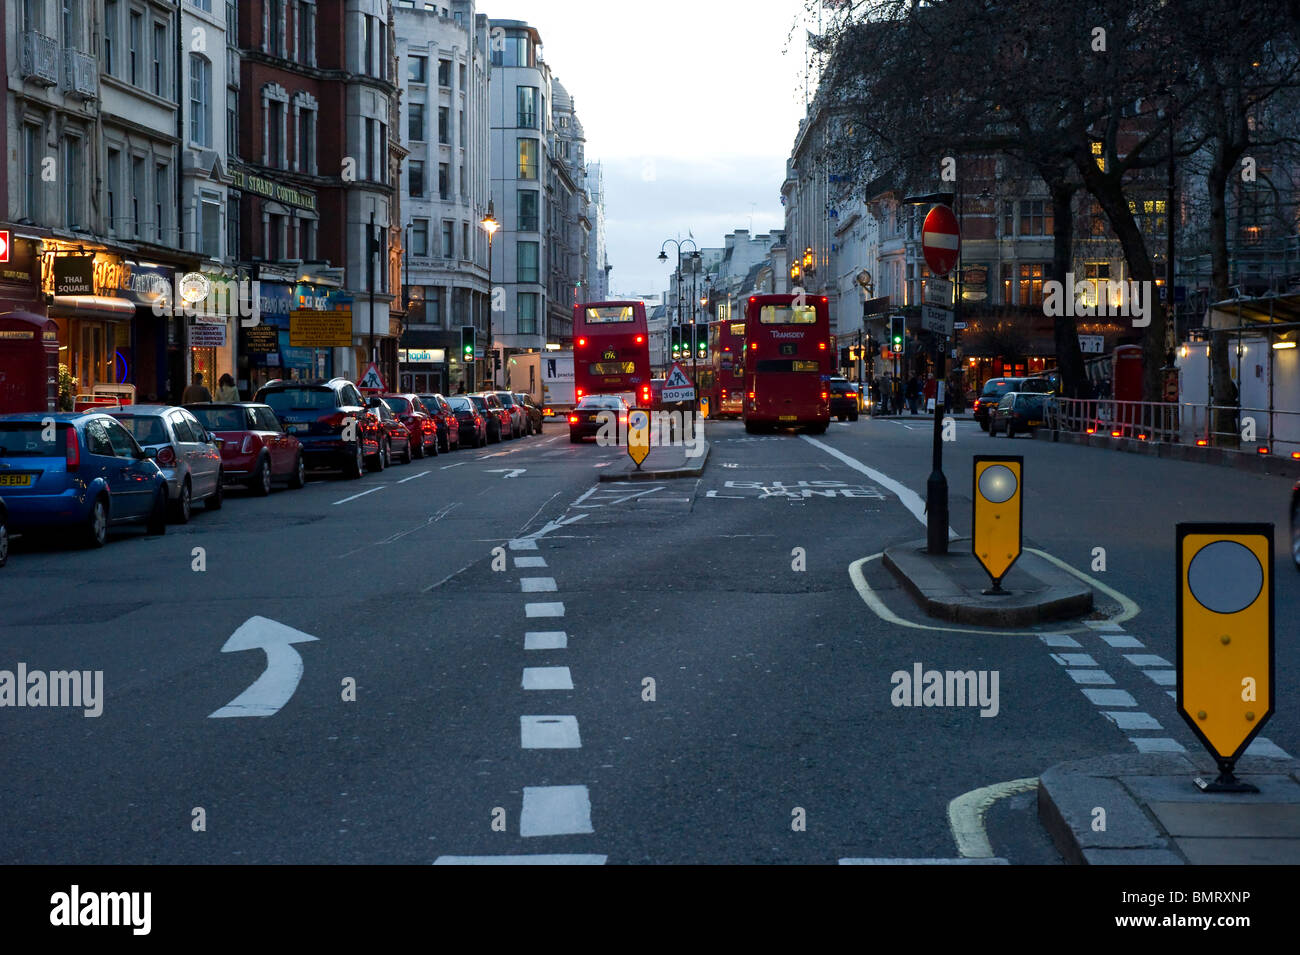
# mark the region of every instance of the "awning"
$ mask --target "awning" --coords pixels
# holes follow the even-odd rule
[[[136,315],[136,304],[129,300],[110,296],[79,295],[77,296],[54,296],[47,312],[51,318],[78,319],[94,319],[106,321],[116,321],[129,320]]]

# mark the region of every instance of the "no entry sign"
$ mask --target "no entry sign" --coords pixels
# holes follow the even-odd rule
[[[922,247],[925,260],[932,273],[939,276],[947,275],[957,263],[960,247],[960,238],[957,220],[951,208],[945,205],[935,205],[927,215],[923,224]]]

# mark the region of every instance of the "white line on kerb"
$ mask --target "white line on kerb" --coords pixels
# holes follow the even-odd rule
[[[961,857],[969,859],[994,858],[994,852],[985,829],[983,819],[985,813],[998,799],[1036,789],[1039,781],[1037,777],[1019,779],[987,786],[966,793],[953,799],[948,806],[948,817],[951,831]]]
[[[343,504],[383,489],[386,485],[380,485],[359,493],[334,502],[332,503],[335,505]]]

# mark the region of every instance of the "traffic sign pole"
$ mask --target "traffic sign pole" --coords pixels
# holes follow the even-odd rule
[[[927,481],[927,552],[933,555],[947,555],[949,530],[948,487],[942,464],[942,421],[946,403],[945,368],[946,335],[931,329],[938,342],[934,359],[935,381],[935,397],[932,452],[932,471]],[[940,204],[931,208],[924,221],[922,229],[922,252],[934,276],[945,276],[960,262],[960,225],[950,206]],[[951,312],[944,321],[944,332],[953,317]],[[994,592],[1000,592],[1000,580],[994,580]],[[956,299],[960,301],[960,287],[958,283]]]

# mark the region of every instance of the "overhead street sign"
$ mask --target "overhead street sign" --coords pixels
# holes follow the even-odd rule
[[[1021,554],[1022,546],[1022,505],[1023,456],[975,456],[973,463],[973,513],[972,552],[992,580],[992,589],[984,593],[1006,593],[1001,587],[1001,581]]]
[[[1195,781],[1205,791],[1258,791],[1233,777],[1234,764],[1274,712],[1274,631],[1273,524],[1181,523],[1176,526],[1177,597],[1176,601],[1177,707],[1184,720],[1215,759],[1221,773],[1215,782]]]
[[[951,272],[959,257],[960,239],[958,222],[951,208],[945,205],[936,205],[929,212],[924,221],[922,231],[922,249],[925,260],[932,273],[937,276],[943,276]]]
[[[952,336],[954,329],[953,310],[923,303],[921,315],[921,327],[926,330],[939,335]]]

